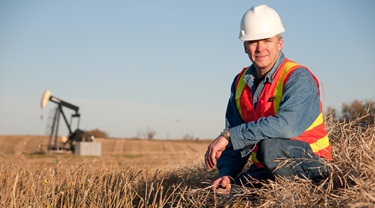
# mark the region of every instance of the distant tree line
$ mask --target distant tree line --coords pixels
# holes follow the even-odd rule
[[[341,107],[341,112],[339,115],[336,109],[329,107],[328,109],[328,113],[332,115],[335,119],[344,122],[350,122],[359,119],[361,123],[367,126],[371,124],[374,124],[375,120],[375,101],[373,100],[360,100],[356,99],[350,103],[343,103]]]
[[[87,133],[91,134],[90,135],[95,137],[96,138],[107,138],[109,137],[108,133],[97,128],[95,128],[95,129],[87,131]]]

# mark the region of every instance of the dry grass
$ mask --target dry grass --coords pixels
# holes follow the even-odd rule
[[[330,135],[333,154],[332,173],[328,179],[317,184],[301,179],[290,179],[282,178],[266,183],[263,188],[257,189],[246,188],[234,186],[230,195],[221,195],[213,192],[210,186],[216,175],[216,171],[209,172],[202,166],[202,154],[190,154],[192,159],[177,168],[173,168],[158,170],[145,169],[140,166],[136,167],[122,159],[103,160],[98,158],[75,158],[68,155],[56,157],[51,156],[47,163],[34,159],[28,159],[27,154],[14,160],[4,160],[1,165],[0,178],[0,207],[375,207],[375,182],[374,178],[375,170],[375,126],[361,128],[358,124],[361,119],[348,123],[342,123],[330,120],[326,124]]]

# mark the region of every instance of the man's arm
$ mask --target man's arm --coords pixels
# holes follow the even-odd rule
[[[303,68],[293,71],[284,87],[283,96],[279,108],[278,114],[274,117],[273,116],[261,118],[255,122],[251,122],[239,125],[232,128],[230,130],[231,139],[234,150],[240,150],[247,146],[255,144],[261,140],[266,139],[279,138],[283,138],[287,139],[296,137],[305,131],[314,121],[320,113],[320,103],[319,90],[310,72]]]
[[[220,158],[217,161],[217,167],[219,171],[218,177],[228,176],[232,179],[236,178],[237,176],[242,170],[248,160],[248,156],[242,158],[239,150],[233,150],[233,146],[231,142],[230,142],[222,153]],[[231,86],[231,94],[228,103],[226,111],[226,128],[230,128],[244,123],[240,115],[236,106],[235,95],[236,86],[235,84],[237,76],[236,75]]]
[[[217,167],[219,171],[218,176],[219,177],[225,176],[229,176],[231,180],[234,180],[241,171],[248,161],[249,155],[245,157],[241,157],[241,154],[239,150],[233,150],[233,147],[231,143],[229,143],[225,150],[223,152],[221,156],[217,161]]]

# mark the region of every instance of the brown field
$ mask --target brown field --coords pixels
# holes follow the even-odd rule
[[[193,162],[203,162],[203,156],[210,141],[208,140],[156,140],[132,139],[104,139],[98,138],[94,140],[102,145],[102,157],[79,157],[70,152],[60,153],[54,152],[48,153],[46,145],[48,142],[48,136],[35,136],[31,135],[11,136],[0,136],[0,161],[7,162],[54,163],[54,161],[68,159],[71,161],[93,160],[108,163],[113,163],[120,162],[134,168],[152,170],[167,170],[171,168],[177,168]]]
[[[333,151],[333,161],[330,165],[333,173],[325,180],[315,184],[307,180],[295,178],[279,178],[275,181],[267,181],[262,188],[257,189],[233,186],[230,195],[223,195],[212,191],[211,186],[212,182],[216,177],[217,171],[207,171],[203,164],[203,155],[210,141],[131,140],[98,139],[102,144],[102,157],[79,157],[69,153],[45,153],[47,137],[35,136],[0,136],[0,207],[157,207],[342,207],[375,207],[375,125],[363,127],[361,119],[350,122],[339,122],[327,117],[326,128],[329,134]]]

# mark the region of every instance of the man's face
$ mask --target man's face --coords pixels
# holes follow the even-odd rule
[[[263,71],[267,72],[272,69],[273,66],[277,59],[278,55],[282,48],[283,43],[283,39],[281,37],[280,41],[276,36],[271,38],[270,38],[251,41],[246,41],[244,42],[245,50],[251,60],[257,67]]]

